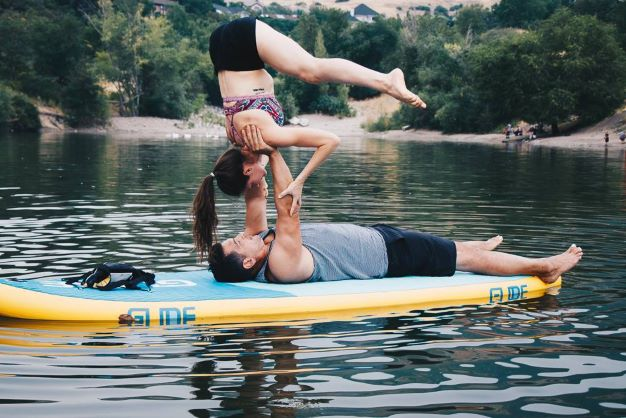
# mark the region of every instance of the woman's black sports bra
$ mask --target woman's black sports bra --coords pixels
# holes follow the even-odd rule
[[[252,17],[239,18],[218,27],[210,36],[210,54],[216,73],[223,70],[236,71],[247,71],[256,70],[264,68],[264,64],[259,55],[256,44],[256,19]]]

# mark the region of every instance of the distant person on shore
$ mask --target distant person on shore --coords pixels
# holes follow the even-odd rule
[[[604,135],[604,139],[606,145],[607,144],[609,143],[609,134],[607,130]]]
[[[250,17],[236,19],[217,28],[210,37],[210,53],[218,78],[226,120],[226,133],[232,144],[243,148],[243,152],[229,150],[220,157],[212,173],[203,180],[200,192],[204,194],[205,216],[211,217],[217,222],[215,211],[214,180],[224,193],[234,196],[240,196],[247,186],[259,186],[259,181],[265,174],[263,160],[247,152],[262,152],[263,145],[244,141],[240,131],[247,125],[254,125],[260,129],[267,144],[272,147],[287,147],[292,146],[316,148],[310,160],[290,185],[282,191],[281,198],[288,195],[293,197],[291,211],[292,216],[299,210],[303,186],[308,177],[323,163],[339,144],[340,138],[333,133],[317,129],[300,127],[283,127],[284,115],[280,103],[275,99],[273,79],[265,69],[266,64],[282,73],[293,76],[310,83],[332,82],[353,84],[368,87],[387,94],[413,107],[426,108],[426,104],[416,95],[407,89],[402,71],[398,68],[386,74],[366,68],[348,60],[336,58],[315,58],[293,40],[273,29],[265,23]]]
[[[621,131],[618,136],[622,144],[624,144],[626,140],[626,132],[622,131]]]
[[[493,251],[503,241],[500,235],[485,241],[456,242],[420,232],[404,230],[382,224],[367,227],[350,224],[336,223],[303,224],[298,215],[290,216],[290,201],[278,197],[292,181],[291,174],[279,151],[274,148],[269,155],[274,187],[274,199],[277,215],[276,228],[268,228],[264,210],[253,213],[266,205],[259,192],[256,199],[261,202],[246,215],[245,231],[232,238],[213,244],[195,241],[196,250],[208,258],[214,277],[221,282],[239,282],[251,280],[284,284],[309,282],[410,276],[451,276],[457,270],[493,275],[533,274],[549,284],[574,267],[583,256],[582,248],[572,245],[562,253],[551,257],[534,259]],[[252,134],[260,136],[260,132],[252,130]]]

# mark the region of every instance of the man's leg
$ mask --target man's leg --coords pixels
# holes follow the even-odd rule
[[[292,39],[275,30],[268,25],[257,20],[256,25],[256,36],[257,48],[260,58],[266,63],[278,71],[298,78],[309,83],[315,84],[323,82],[332,82],[358,85],[368,87],[389,95],[403,102],[416,107],[426,107],[425,103],[416,95],[407,89],[403,72],[399,69],[395,69],[387,74],[372,70],[345,59],[333,58],[317,58],[311,55]]]
[[[545,258],[532,259],[496,251],[491,251],[459,242],[455,242],[457,250],[457,259],[456,266],[458,270],[493,275],[501,275],[532,274],[538,276],[546,283],[551,283],[557,280],[559,276],[573,268],[582,258],[583,252],[581,248],[573,245],[561,254]]]

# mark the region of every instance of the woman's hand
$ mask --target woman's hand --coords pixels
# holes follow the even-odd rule
[[[288,195],[292,195],[292,205],[290,211],[290,216],[293,216],[299,212],[301,205],[302,200],[302,196],[303,182],[297,179],[290,183],[288,187],[280,193],[278,197],[282,198]]]
[[[249,150],[253,152],[266,154],[272,152],[274,148],[265,143],[263,139],[262,134],[260,129],[254,125],[246,125],[242,130],[243,146]]]

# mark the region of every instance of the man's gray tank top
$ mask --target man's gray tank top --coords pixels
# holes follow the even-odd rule
[[[381,234],[373,228],[341,223],[313,223],[309,224],[301,224],[301,233],[303,244],[312,254],[314,263],[314,270],[308,282],[379,278],[384,277],[387,272],[388,264],[386,245]],[[267,282],[265,275],[269,254],[255,279],[259,282]],[[268,236],[269,230],[259,234],[263,237]]]

